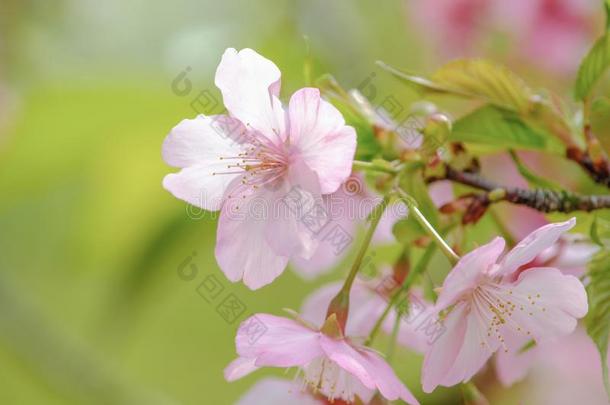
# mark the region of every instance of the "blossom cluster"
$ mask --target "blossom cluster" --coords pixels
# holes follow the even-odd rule
[[[567,232],[576,224],[574,219],[542,225],[508,250],[502,236],[463,255],[447,274],[435,300],[413,283],[408,260],[376,271],[372,277],[355,277],[363,266],[365,247],[345,282],[326,284],[307,298],[300,312],[285,316],[257,313],[240,324],[235,340],[237,358],[223,371],[227,381],[233,381],[264,367],[296,369],[293,380],[273,378],[262,380],[238,401],[242,405],[263,403],[274,404],[375,403],[400,399],[410,404],[420,403],[393,370],[390,361],[372,347],[372,338],[379,331],[393,335],[397,343],[424,356],[420,386],[427,394],[439,386],[451,386],[470,381],[494,355],[501,382],[509,385],[524,375],[527,364],[513,361],[525,348],[543,346],[546,342],[573,332],[588,310],[586,289],[576,276],[562,272],[564,265],[553,259],[566,252]],[[226,49],[216,72],[215,82],[221,93],[229,115],[203,116],[184,120],[173,128],[163,144],[163,160],[181,170],[164,177],[163,186],[176,197],[208,211],[220,211],[215,252],[218,265],[230,282],[241,281],[253,291],[271,283],[291,264],[306,278],[313,278],[339,261],[356,226],[368,218],[372,229],[367,242],[394,240],[389,230],[398,219],[419,212],[406,201],[395,201],[385,195],[357,215],[345,215],[345,211],[328,208],[335,200],[351,204],[375,196],[363,187],[355,192],[348,183],[356,178],[361,186],[366,182],[353,172],[358,135],[335,106],[323,98],[317,88],[304,88],[294,92],[286,106],[280,100],[281,73],[274,63],[250,49]],[[254,215],[262,204],[275,215]],[[341,249],[330,241],[344,241]]]

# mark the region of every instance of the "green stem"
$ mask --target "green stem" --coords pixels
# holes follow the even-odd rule
[[[390,201],[391,195],[387,194],[383,199],[373,210],[370,215],[370,219],[371,223],[368,229],[359,251],[348,275],[340,291],[332,300],[329,305],[327,312],[327,318],[333,314],[335,314],[342,330],[344,331],[349,309],[349,295],[354,281],[362,265],[362,262],[370,244],[375,231],[380,221],[382,216]]]
[[[362,262],[370,244],[374,234],[383,214],[389,203],[390,199],[390,195],[386,195],[383,199],[374,209],[370,216],[371,223],[367,232],[348,276],[343,286],[342,290],[349,292],[357,274],[361,267]]]
[[[352,166],[353,170],[372,171],[382,172],[390,174],[397,174],[399,171],[399,169],[391,167],[392,166],[390,162],[387,162],[387,165],[383,165],[371,162],[360,161],[354,160]]]
[[[395,352],[398,333],[403,313],[400,311],[398,311],[394,323],[391,334],[390,340],[387,351],[386,355],[386,359],[390,364]]]
[[[397,187],[397,191],[403,200],[408,206],[410,215],[413,215],[418,222],[424,229],[434,240],[452,265],[454,265],[459,261],[459,257],[438,233],[436,230],[428,221],[418,208],[415,200],[401,189]]]
[[[417,276],[421,274],[427,267],[434,254],[436,248],[436,244],[430,244],[426,249],[417,264],[409,274],[399,289],[395,291],[381,316],[376,322],[367,339],[365,345],[371,345],[379,332],[380,328],[393,306],[397,304],[402,294],[408,291],[414,282]]]
[[[484,396],[472,382],[469,382],[461,384],[462,393],[464,398],[464,403],[467,405],[489,405],[488,400]]]

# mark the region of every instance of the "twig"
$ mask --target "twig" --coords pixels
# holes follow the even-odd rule
[[[488,205],[494,202],[505,201],[520,205],[524,205],[545,213],[554,212],[570,213],[576,211],[584,211],[588,212],[599,209],[610,208],[610,195],[596,195],[586,196],[566,191],[557,191],[546,189],[526,189],[504,186],[494,182],[475,173],[464,172],[456,170],[447,165],[445,175],[427,178],[427,183],[446,179],[488,192],[480,197],[482,205]]]

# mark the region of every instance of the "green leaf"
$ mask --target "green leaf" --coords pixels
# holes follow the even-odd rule
[[[524,81],[505,67],[484,60],[477,59],[473,60],[459,60],[450,62],[438,70],[431,78],[434,82],[451,89],[483,99],[495,105],[505,108],[518,111],[525,111],[533,94]]]
[[[442,67],[428,79],[406,73],[385,64],[379,63],[381,67],[403,82],[426,94],[450,94],[463,97],[479,99],[500,108],[519,113],[523,119],[535,126],[540,126],[568,144],[572,143],[569,125],[565,116],[551,101],[534,93],[521,78],[503,66],[481,59],[467,59],[450,62]]]
[[[496,148],[510,148],[519,149],[542,150],[562,154],[564,153],[564,147],[558,140],[542,130],[534,129],[526,124],[516,113],[500,109],[493,106],[489,105],[480,108],[454,122],[453,130],[450,140],[492,146]]]
[[[597,99],[596,99],[591,103],[590,118],[591,128],[603,147],[607,154],[610,154],[610,97],[602,97]]]
[[[596,213],[590,227],[590,236],[592,241],[602,247],[606,248],[610,248],[610,221],[602,216],[600,213]]]
[[[415,219],[410,216],[395,223],[392,229],[393,234],[397,240],[406,245],[410,245],[416,240],[427,235],[424,230]]]
[[[589,304],[589,311],[585,321],[588,333],[596,345],[600,354],[600,358],[602,366],[604,384],[607,394],[610,400],[610,383],[608,379],[608,366],[607,361],[608,345],[610,334],[610,251],[606,250],[601,250],[592,260],[589,264],[588,274],[590,278],[590,282],[587,289]]]
[[[407,173],[401,179],[400,187],[417,202],[417,205],[420,210],[433,227],[437,228],[439,223],[439,218],[437,209],[430,196],[419,167],[414,166],[407,169]]]
[[[606,34],[596,41],[594,45],[582,61],[578,71],[575,88],[575,95],[578,100],[583,100],[589,95],[594,85],[604,73],[610,63],[610,35]]]
[[[453,61],[443,66],[428,79],[406,73],[387,65],[380,63],[379,65],[400,80],[428,93],[448,93],[460,96],[480,99],[500,107],[516,111],[524,111],[528,109],[533,92],[527,86],[523,80],[504,67],[482,59],[465,59]]]

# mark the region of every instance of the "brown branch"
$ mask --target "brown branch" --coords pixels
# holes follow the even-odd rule
[[[599,209],[610,208],[610,195],[596,195],[586,196],[566,191],[558,191],[546,189],[524,189],[504,186],[494,182],[475,173],[459,171],[446,165],[445,176],[428,178],[427,183],[445,179],[469,186],[487,192],[477,198],[477,203],[486,207],[492,202],[505,201],[520,205],[524,205],[545,213],[554,212],[568,213],[575,211],[584,211],[588,212]]]
[[[569,147],[566,152],[566,158],[575,162],[588,173],[592,180],[609,188],[610,188],[610,171],[607,160],[602,155],[596,159],[592,158],[589,152],[584,151],[576,147]]]
[[[590,119],[590,102],[586,97],[583,101],[583,134],[586,144],[586,149],[583,150],[574,145],[568,146],[566,152],[566,157],[575,162],[585,170],[592,180],[609,188],[610,188],[610,168],[607,155],[600,144],[599,140],[593,132]]]

